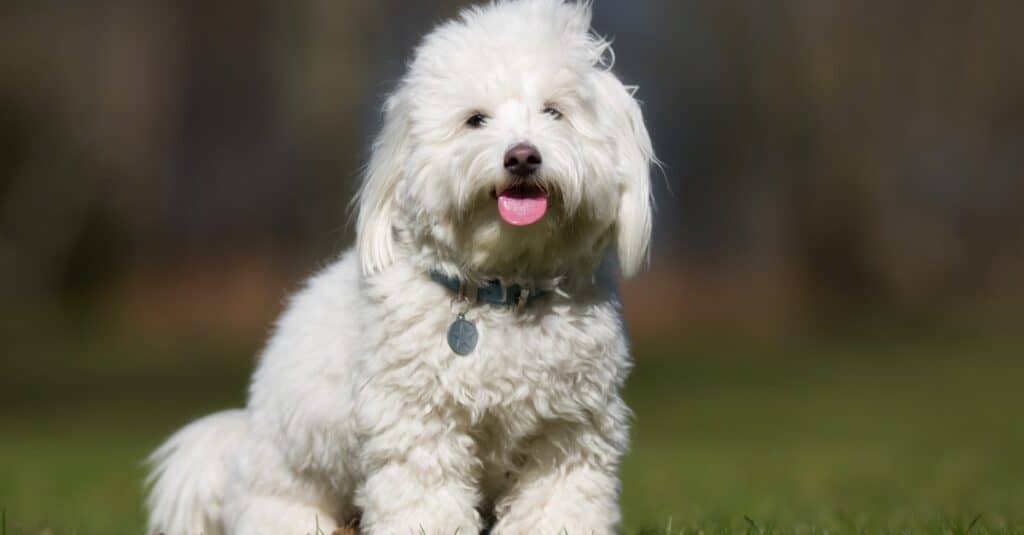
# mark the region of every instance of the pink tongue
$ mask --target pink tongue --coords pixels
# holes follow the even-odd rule
[[[498,196],[498,207],[499,213],[503,220],[512,225],[519,226],[525,226],[535,223],[543,217],[547,208],[547,199],[544,195],[526,196],[518,196],[511,192],[504,192]]]

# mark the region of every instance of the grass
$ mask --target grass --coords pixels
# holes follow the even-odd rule
[[[1021,351],[1017,344],[943,338],[939,340],[824,341],[766,348],[725,347],[719,343],[655,355],[641,363],[627,394],[637,414],[633,453],[624,466],[625,526],[635,529],[671,516],[680,532],[733,533],[883,533],[926,532],[937,533],[984,532],[1024,532],[1024,423],[1018,413],[1023,404]]]
[[[1024,367],[1021,341],[943,333],[941,337],[915,336],[810,340],[763,343],[719,339],[641,348],[626,394],[636,413],[632,451],[623,466],[624,533],[640,535],[711,534],[928,533],[953,534],[1024,533]],[[141,460],[171,429],[204,412],[242,403],[250,355],[257,347],[225,347],[194,339],[161,344],[83,331],[73,335],[61,329],[61,336],[7,333],[13,357],[0,380],[0,502],[4,534],[141,534]]]

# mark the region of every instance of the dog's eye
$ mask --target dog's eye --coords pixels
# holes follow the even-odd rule
[[[487,117],[480,113],[476,113],[470,117],[466,121],[466,125],[472,128],[479,128],[483,126],[487,119]]]
[[[558,120],[562,118],[563,116],[562,112],[555,108],[550,106],[546,107],[542,112],[552,117],[553,119]]]

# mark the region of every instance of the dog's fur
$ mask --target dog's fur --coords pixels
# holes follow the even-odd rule
[[[550,0],[501,1],[469,10],[430,33],[416,51],[408,71],[386,103],[383,129],[376,142],[358,199],[357,247],[318,275],[291,301],[257,367],[246,409],[217,413],[186,426],[154,453],[148,530],[169,535],[269,535],[327,533],[361,519],[360,531],[370,534],[474,535],[490,524],[495,535],[611,534],[619,522],[617,466],[627,447],[629,411],[618,394],[631,364],[615,289],[617,272],[628,277],[645,263],[651,227],[650,184],[651,145],[633,93],[609,71],[609,43],[590,32],[590,5]],[[477,284],[494,279],[549,290],[545,296],[522,308],[478,304],[465,310],[481,335],[471,356],[456,356],[446,343],[446,330],[461,308],[449,290],[427,277],[431,269]],[[536,178],[551,193],[548,214],[534,225],[518,228],[499,219],[493,191],[513,179],[502,165],[507,147],[525,141],[534,144],[544,157]],[[465,124],[477,112],[487,117],[477,129]]]

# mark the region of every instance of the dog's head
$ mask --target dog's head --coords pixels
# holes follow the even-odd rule
[[[393,260],[397,241],[429,252],[454,265],[480,273],[519,278],[554,275],[599,263],[613,245],[622,275],[631,276],[646,260],[651,228],[650,171],[652,149],[639,106],[628,89],[609,70],[610,44],[590,31],[590,4],[546,0],[498,1],[485,7],[467,9],[460,17],[437,28],[419,46],[406,74],[385,105],[385,125],[376,142],[359,197],[358,248],[364,272],[379,271]]]

